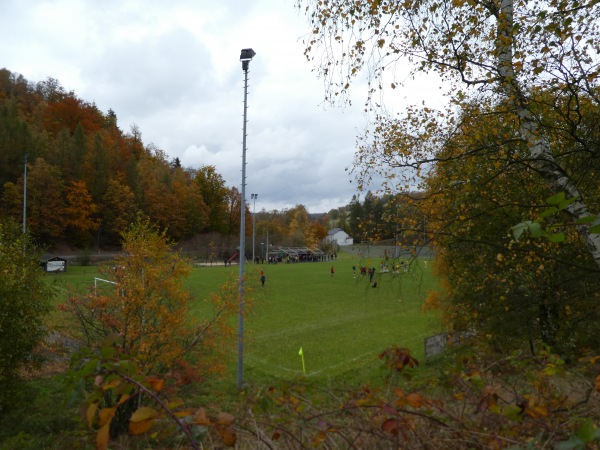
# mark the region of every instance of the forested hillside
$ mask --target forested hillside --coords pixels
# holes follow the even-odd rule
[[[82,100],[73,92],[67,92],[55,78],[33,83],[3,68],[0,72],[0,158],[1,214],[22,222],[23,206],[24,164],[27,160],[27,228],[44,243],[51,245],[62,241],[79,247],[118,244],[120,233],[137,213],[142,213],[162,227],[168,228],[171,238],[179,240],[204,232],[216,231],[226,234],[239,233],[240,197],[236,188],[228,188],[213,166],[204,166],[197,170],[182,167],[178,159],[169,160],[165,152],[143,142],[140,130],[134,124],[129,131],[120,130],[115,111],[101,112],[95,104]]]

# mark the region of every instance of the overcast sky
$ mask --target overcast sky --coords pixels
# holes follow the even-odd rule
[[[229,186],[241,187],[243,104],[244,77],[239,57],[241,48],[253,48],[256,53],[249,70],[247,142],[247,199],[250,204],[250,193],[257,193],[256,210],[286,209],[303,203],[311,213],[322,212],[348,204],[356,190],[345,170],[352,162],[357,134],[364,129],[366,121],[361,108],[365,98],[353,98],[354,107],[338,108],[323,104],[324,88],[304,56],[302,40],[308,29],[305,17],[298,14],[293,0],[0,0],[0,66],[36,82],[52,77],[85,101],[94,102],[105,113],[110,107],[117,115],[120,128],[128,132],[134,123],[139,127],[145,144],[152,143],[173,158],[178,157],[186,168],[213,164]],[[405,92],[415,102],[419,94],[414,90]]]

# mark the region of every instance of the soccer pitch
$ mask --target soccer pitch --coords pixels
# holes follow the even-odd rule
[[[417,359],[423,359],[425,338],[438,333],[440,329],[440,315],[420,311],[429,289],[437,287],[429,259],[419,259],[413,262],[409,270],[394,270],[391,259],[387,272],[382,272],[380,264],[386,260],[377,256],[365,257],[340,252],[336,261],[320,262],[266,264],[245,264],[247,294],[249,301],[248,315],[244,321],[244,380],[260,382],[275,378],[284,380],[304,376],[310,380],[363,380],[373,377],[382,365],[377,355],[392,344],[409,348]],[[191,313],[201,317],[209,314],[206,308],[211,308],[204,300],[228,279],[238,283],[239,265],[221,266],[195,267],[185,285],[193,294]],[[56,281],[65,288],[57,298],[57,304],[65,301],[66,285],[78,289],[88,289],[94,285],[94,278],[101,276],[97,268],[71,266],[65,274],[48,276],[48,281]],[[236,369],[238,347],[233,344],[227,362],[233,374]],[[361,266],[376,269],[372,282],[367,275],[360,274]],[[260,269],[265,271],[266,283],[261,287]],[[232,319],[232,325],[237,331],[237,317]],[[301,347],[303,355],[298,354]]]
[[[246,283],[253,305],[244,323],[244,378],[248,380],[262,380],[270,378],[290,379],[302,375],[314,380],[333,379],[361,379],[369,376],[382,365],[377,355],[392,344],[409,348],[418,359],[423,357],[424,339],[440,331],[439,315],[421,312],[421,306],[430,288],[435,287],[430,261],[422,260],[415,261],[408,270],[381,271],[382,258],[363,258],[347,254],[340,254],[338,260],[326,262],[265,264],[245,264]],[[223,267],[223,266],[196,268],[190,278],[190,288],[198,298],[216,282],[239,273],[239,266]],[[368,274],[360,275],[360,266],[376,268],[372,282]],[[266,282],[263,288],[260,282],[260,269],[265,271]],[[232,362],[236,360],[237,347],[231,353]]]

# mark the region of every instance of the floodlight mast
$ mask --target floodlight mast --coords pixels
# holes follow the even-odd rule
[[[245,197],[246,175],[246,139],[247,135],[246,131],[247,119],[247,98],[248,76],[249,63],[256,54],[251,48],[241,50],[240,59],[244,73],[243,139],[242,164],[242,182],[241,187],[240,218],[239,273],[238,323],[238,352],[237,375],[237,385],[238,389],[242,389],[243,385],[243,363],[244,337],[243,339],[244,329],[243,319],[244,311],[244,274],[245,252],[245,210],[246,202]]]
[[[252,230],[252,260],[253,264],[254,264],[256,260],[255,253],[255,225],[256,221],[255,210],[256,200],[258,196],[258,194],[251,194],[251,198],[254,202],[253,211],[252,219],[253,217]]]

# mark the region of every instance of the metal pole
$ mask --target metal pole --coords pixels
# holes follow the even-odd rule
[[[252,234],[253,232],[252,241],[252,262],[254,263],[256,259],[255,258],[255,205],[258,194],[251,194],[252,199],[254,200],[253,215],[253,219]]]
[[[243,345],[244,341],[243,337],[244,327],[243,321],[244,311],[244,280],[245,246],[245,197],[246,175],[246,136],[247,114],[247,97],[248,75],[248,61],[243,61],[244,81],[243,141],[242,168],[241,202],[240,205],[241,212],[240,221],[239,276],[239,297],[238,301],[239,305],[238,322],[238,352],[237,375],[237,386],[240,390],[243,385]]]
[[[397,259],[399,258],[398,245],[398,227],[399,229],[398,222],[398,206],[396,206],[396,216],[395,220],[396,224],[395,237],[395,242],[394,247],[395,245],[395,250],[394,254],[396,260]]]
[[[23,234],[26,234],[26,210],[27,188],[27,168],[28,154],[24,154],[24,181],[23,202],[23,221],[22,228]]]

